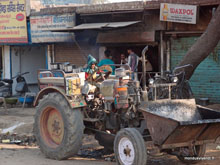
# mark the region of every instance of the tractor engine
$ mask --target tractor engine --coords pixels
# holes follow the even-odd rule
[[[103,130],[114,130],[116,131],[122,128],[130,126],[133,127],[138,127],[140,124],[140,115],[142,114],[137,111],[137,107],[140,102],[140,86],[138,81],[134,81],[129,79],[129,77],[123,76],[118,76],[116,71],[116,78],[104,80],[100,85],[99,88],[94,95],[94,97],[89,104],[91,108],[89,109],[93,111],[92,116],[100,120],[96,125],[96,129]]]
[[[106,126],[107,128],[118,129],[122,127],[134,126],[138,126],[139,125],[139,121],[137,121],[139,113],[137,111],[137,106],[140,102],[140,99],[139,82],[121,79],[117,80],[107,80],[102,83],[100,90],[100,92],[104,98],[104,104],[105,109],[108,113],[106,120]]]

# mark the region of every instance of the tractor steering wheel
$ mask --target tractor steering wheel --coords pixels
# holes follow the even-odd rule
[[[104,65],[100,67],[94,71],[93,71],[92,75],[91,73],[87,79],[88,80],[91,82],[99,82],[104,80],[107,79],[112,72],[112,68],[108,65]],[[100,72],[99,76],[98,76],[95,78],[93,78],[94,74],[98,73],[96,72]]]
[[[98,77],[96,77],[94,81],[97,82],[101,80],[102,81],[108,78],[112,72],[112,68],[108,65],[104,65],[100,67],[99,66],[99,71],[100,73]]]

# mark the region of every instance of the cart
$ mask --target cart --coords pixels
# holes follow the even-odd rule
[[[180,160],[186,163],[196,163],[203,158],[206,148],[206,143],[214,143],[220,135],[220,112],[204,107],[197,105],[197,107],[194,99],[181,99],[177,100],[160,100],[149,102],[143,102],[140,107],[145,119],[152,140],[155,146],[157,146],[161,152],[166,152],[170,154],[176,155]]]

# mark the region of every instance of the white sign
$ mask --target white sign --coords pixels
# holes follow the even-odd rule
[[[160,20],[162,21],[177,22],[181,23],[196,24],[196,18],[197,10],[197,6],[190,5],[172,4],[165,3],[161,3],[160,6]]]
[[[75,14],[66,14],[64,15],[54,15],[36,16],[32,16],[30,17],[31,29],[31,37],[32,43],[59,42],[70,42],[74,41],[74,37],[73,33],[63,32],[50,32],[50,30],[66,29],[75,26]]]

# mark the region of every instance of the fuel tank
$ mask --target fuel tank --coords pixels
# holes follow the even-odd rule
[[[105,80],[101,83],[100,88],[100,92],[105,99],[105,100],[110,101],[114,101],[116,92],[116,89],[119,85],[119,80],[118,80],[108,79],[110,80]]]

